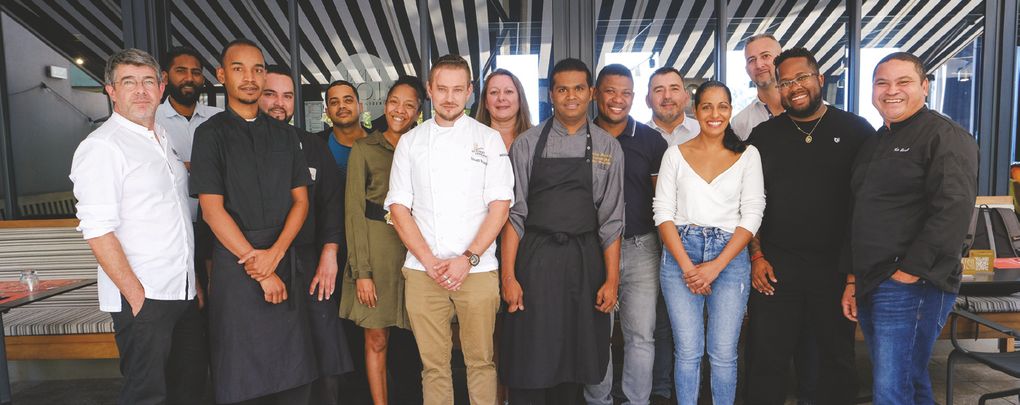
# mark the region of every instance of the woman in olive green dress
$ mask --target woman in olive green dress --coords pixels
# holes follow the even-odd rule
[[[346,190],[345,220],[348,246],[348,265],[344,272],[339,315],[364,328],[366,372],[374,405],[387,404],[386,358],[390,327],[410,328],[404,304],[404,282],[400,271],[407,251],[392,225],[388,223],[382,204],[388,191],[390,170],[394,151],[400,137],[412,128],[417,120],[424,97],[424,90],[418,78],[406,76],[397,80],[388,92],[385,105],[386,132],[375,132],[355,142],[349,156]]]

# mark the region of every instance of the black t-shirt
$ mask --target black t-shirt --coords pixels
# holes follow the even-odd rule
[[[655,130],[644,124],[636,122],[633,118],[629,118],[626,129],[617,138],[624,153],[624,181],[625,218],[624,237],[629,237],[656,231],[652,213],[652,202],[654,195],[654,189],[651,178],[658,174],[662,158],[668,146],[663,137]]]
[[[748,139],[758,149],[761,156],[767,203],[759,234],[766,259],[773,263],[777,271],[784,271],[781,267],[808,268],[819,266],[821,270],[837,272],[840,253],[846,239],[850,213],[850,175],[853,162],[858,150],[864,141],[875,134],[875,129],[864,119],[854,114],[840,110],[830,105],[820,121],[794,123],[786,112],[756,126]],[[812,134],[812,143],[805,142],[806,135],[795,126]]]
[[[242,231],[262,230],[282,226],[292,205],[291,189],[312,184],[308,168],[295,128],[271,118],[260,112],[254,121],[248,122],[229,109],[215,115],[198,127],[195,132],[189,191],[193,197],[202,194],[214,194],[223,195],[225,208]]]

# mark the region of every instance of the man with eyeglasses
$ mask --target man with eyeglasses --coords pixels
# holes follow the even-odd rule
[[[118,402],[126,404],[200,404],[204,392],[207,360],[206,329],[196,301],[193,231],[188,206],[188,179],[183,160],[175,153],[163,128],[155,123],[155,114],[164,86],[158,75],[159,67],[153,57],[138,49],[127,49],[110,56],[105,71],[105,89],[112,101],[114,111],[109,120],[83,140],[75,152],[70,172],[81,231],[99,263],[98,286],[100,310],[111,313],[124,381]]]
[[[752,36],[745,41],[744,55],[745,59],[745,70],[757,89],[757,98],[749,105],[731,118],[731,125],[735,133],[742,139],[746,140],[755,126],[769,119],[782,113],[784,109],[776,83],[774,60],[782,50],[781,45],[773,35],[765,33]]]
[[[823,103],[821,93],[824,82],[814,56],[804,48],[794,48],[781,53],[775,58],[777,86],[785,112],[755,127],[749,138],[761,155],[767,198],[765,216],[752,253],[752,292],[749,299],[749,316],[747,362],[747,404],[785,404],[790,360],[804,346],[818,347],[817,365],[818,389],[813,400],[821,404],[848,404],[854,401],[857,392],[854,349],[854,325],[842,316],[839,305],[846,276],[839,271],[840,254],[846,240],[849,219],[850,177],[852,163],[861,144],[874,134],[874,130],[864,118]]]

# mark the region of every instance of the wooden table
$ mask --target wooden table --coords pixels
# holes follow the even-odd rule
[[[97,283],[95,279],[52,279],[50,280],[40,280],[39,284],[34,291],[29,292],[26,287],[18,281],[0,281],[0,332],[3,331],[3,314],[12,309]],[[4,339],[0,339],[0,404],[10,404],[12,400],[6,350]]]

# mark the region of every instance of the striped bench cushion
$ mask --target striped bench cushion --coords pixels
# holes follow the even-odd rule
[[[70,227],[41,227],[37,228],[0,228],[0,280],[17,280],[22,270],[31,269],[37,271],[41,279],[60,278],[96,278],[97,263],[87,243],[82,237],[81,233]],[[49,298],[45,300],[14,309],[3,315],[5,335],[12,336],[113,333],[113,325],[109,314],[99,311],[96,285],[94,285]]]
[[[3,315],[5,336],[67,335],[77,334],[114,333],[112,317],[107,313],[101,312],[98,307],[55,307],[33,308],[29,305],[11,310],[8,314]]]
[[[989,297],[981,296],[961,296],[957,298],[956,307],[965,310],[976,313],[1020,312],[1020,293],[1016,293],[1008,296],[993,296]]]

